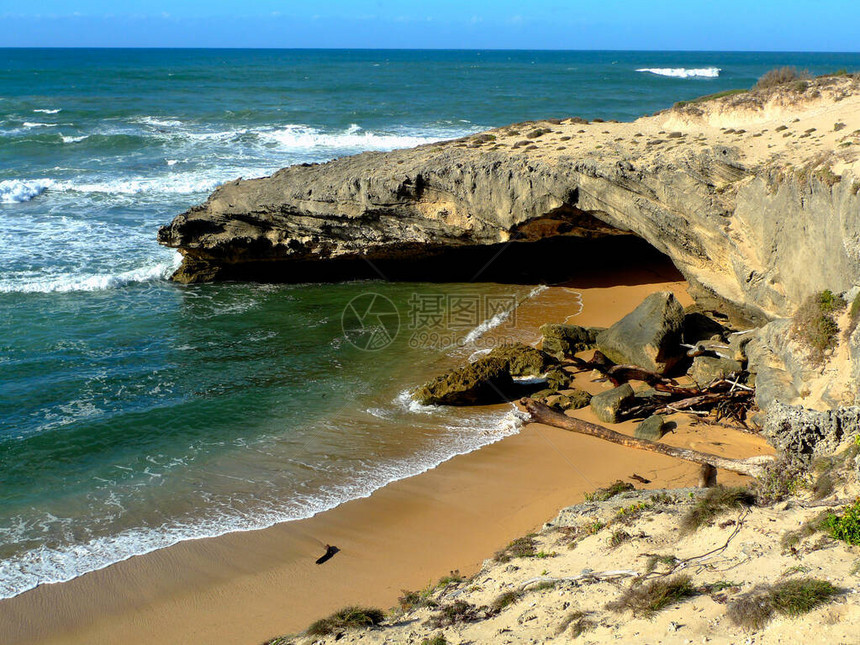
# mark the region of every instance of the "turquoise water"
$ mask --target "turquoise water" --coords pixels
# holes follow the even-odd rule
[[[422,409],[402,394],[442,367],[479,349],[482,330],[512,321],[486,300],[513,303],[533,294],[531,286],[352,283],[319,286],[221,285],[177,286],[164,281],[178,257],[155,243],[155,230],[228,179],[265,175],[289,163],[325,160],[369,149],[383,150],[449,138],[525,119],[569,116],[630,119],[702,94],[751,85],[760,73],[788,63],[819,73],[860,67],[860,55],[619,52],[506,52],[94,50],[0,50],[0,597],[15,595],[39,583],[62,580],[183,539],[257,527],[313,514],[516,431],[518,421],[508,409],[467,411]],[[386,296],[401,322],[393,342],[372,353],[356,347],[342,315],[351,299],[371,291]],[[474,317],[443,323],[441,344],[408,328],[415,297],[479,301]],[[531,340],[530,332],[512,327],[507,337]]]

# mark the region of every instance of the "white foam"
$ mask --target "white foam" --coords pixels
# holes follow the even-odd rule
[[[162,262],[153,265],[114,274],[70,275],[39,279],[26,280],[7,284],[0,282],[0,293],[56,293],[82,291],[93,291],[117,288],[130,284],[162,279],[166,279],[178,267],[182,256],[177,252],[170,261]]]
[[[50,179],[24,180],[0,180],[0,203],[18,203],[28,201],[41,194],[54,185],[54,182]]]
[[[58,108],[54,109],[33,109],[32,111],[35,113],[54,114],[58,113],[62,110]]]
[[[444,140],[450,136],[429,134],[416,135],[412,134],[378,133],[364,130],[355,123],[342,132],[328,133],[303,125],[289,125],[282,128],[269,131],[262,131],[257,135],[264,141],[269,141],[292,150],[333,149],[348,149],[380,151],[412,147],[419,145]]]
[[[691,78],[695,77],[714,78],[719,76],[721,69],[714,67],[706,68],[645,68],[637,69],[636,72],[650,73],[655,75],[680,78]]]
[[[399,393],[394,402],[401,410],[409,413],[432,414],[439,409],[435,406],[424,405],[415,400],[412,394],[412,391],[407,389]]]
[[[112,179],[101,181],[55,181],[52,186],[52,190],[85,193],[101,193],[115,195],[134,195],[144,193],[169,194],[191,194],[211,191],[218,187],[223,181],[201,173],[178,173],[159,177],[131,177]]]
[[[46,123],[38,122],[23,122],[23,127],[30,129],[30,128],[45,127],[57,127],[57,124]]]
[[[183,126],[183,122],[177,119],[165,118],[161,118],[149,116],[145,116],[141,117],[136,117],[130,121],[158,128],[174,128]]]
[[[214,537],[229,533],[267,528],[275,524],[307,518],[336,507],[349,500],[367,497],[387,484],[423,473],[456,456],[468,453],[517,433],[527,418],[512,405],[510,410],[492,414],[464,425],[444,425],[450,432],[441,444],[404,462],[379,463],[373,470],[350,481],[325,487],[312,497],[296,497],[287,504],[273,504],[253,514],[226,510],[215,511],[207,516],[194,521],[178,521],[155,528],[144,527],[125,530],[116,535],[95,538],[86,542],[54,548],[43,546],[0,561],[0,599],[13,597],[41,584],[65,582],[89,572],[101,569],[121,561],[189,540]],[[0,530],[0,539],[15,529],[8,527]]]
[[[87,139],[89,135],[75,136],[69,136],[61,135],[63,143],[76,143]]]
[[[463,346],[473,343],[484,334],[488,331],[504,323],[522,302],[517,302],[514,306],[507,310],[498,313],[482,323],[468,333],[462,342]],[[549,287],[542,285],[538,285],[528,294],[524,300],[531,299]]]

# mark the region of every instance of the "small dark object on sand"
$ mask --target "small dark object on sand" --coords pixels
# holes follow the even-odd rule
[[[326,553],[322,556],[316,560],[316,564],[320,565],[326,562],[330,559],[337,553],[341,550],[337,547],[326,544]]]
[[[651,482],[651,480],[649,480],[639,475],[634,473],[629,478],[644,484],[647,484]]]

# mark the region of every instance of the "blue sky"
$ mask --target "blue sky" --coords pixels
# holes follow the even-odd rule
[[[858,0],[721,0],[646,0],[530,0],[424,0],[420,2],[384,0],[137,0],[0,0],[0,46],[304,47],[568,49],[645,49],[793,51],[858,51]]]

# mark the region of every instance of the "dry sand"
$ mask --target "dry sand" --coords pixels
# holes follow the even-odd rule
[[[533,423],[519,434],[470,454],[457,457],[426,473],[384,487],[368,498],[355,500],[312,518],[278,525],[268,529],[186,542],[113,565],[65,583],[43,586],[0,603],[2,643],[215,643],[258,643],[279,634],[300,630],[316,619],[352,602],[391,608],[403,588],[419,588],[454,569],[473,574],[485,558],[514,538],[535,529],[562,507],[581,500],[584,493],[635,473],[652,481],[647,488],[694,486],[699,469],[695,465],[654,454],[640,452]],[[671,269],[651,269],[637,274],[592,277],[546,291],[518,312],[518,324],[533,325],[570,318],[583,325],[608,325],[622,317],[652,291],[671,289],[687,304],[685,285]],[[665,441],[732,457],[749,456],[771,452],[762,438],[719,427],[682,426]],[[326,542],[342,550],[326,565],[314,565]],[[579,377],[579,382],[593,392],[608,386]],[[632,433],[632,422],[620,427]]]

